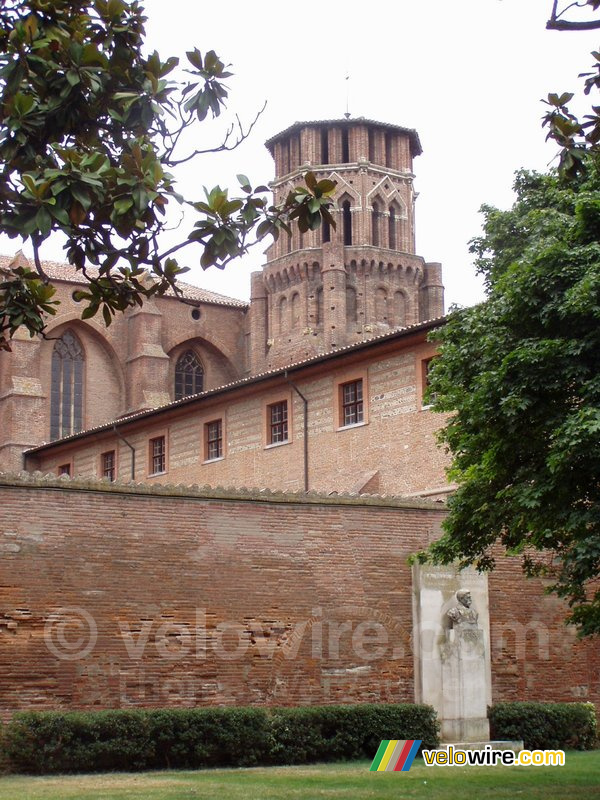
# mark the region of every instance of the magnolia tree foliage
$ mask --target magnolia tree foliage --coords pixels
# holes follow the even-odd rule
[[[66,259],[85,275],[89,285],[77,293],[84,319],[101,311],[107,326],[115,312],[143,302],[143,298],[177,287],[176,279],[185,269],[179,266],[173,254],[187,246],[202,267],[223,266],[269,234],[275,237],[295,219],[302,231],[319,227],[322,218],[334,224],[327,209],[335,184],[306,175],[306,185],[296,188],[279,208],[269,204],[267,186],[253,187],[244,175],[239,175],[239,196],[232,197],[218,186],[205,192],[205,197],[185,199],[178,194],[171,170],[185,162],[191,167],[202,153],[231,149],[249,133],[240,126],[230,130],[222,144],[207,151],[182,151],[183,133],[191,126],[221,115],[227,98],[226,80],[231,74],[215,52],[189,51],[184,61],[186,80],[173,77],[179,58],[143,54],[145,16],[138,0],[2,0],[0,7],[0,229],[10,236],[32,244],[36,271],[21,268],[0,277],[0,348],[7,348],[14,330],[24,324],[32,334],[43,332],[45,315],[55,313],[54,290],[43,270],[40,254],[44,241],[55,231],[67,235]],[[196,218],[177,244],[161,250],[160,235],[166,226],[165,207],[182,202],[192,210]]]
[[[519,173],[515,182],[516,202],[508,212],[484,206],[484,234],[472,244],[478,270],[485,278],[488,300],[476,307],[455,311],[436,335],[441,354],[431,371],[431,390],[436,396],[436,410],[452,412],[440,436],[453,455],[450,477],[459,487],[450,499],[444,536],[420,557],[492,568],[497,544],[510,554],[521,554],[526,573],[551,578],[551,589],[571,604],[570,620],[585,634],[600,633],[600,168],[598,157],[588,156],[585,172],[570,180],[556,174]]]
[[[589,113],[581,117],[573,113],[569,105],[575,96],[572,92],[550,93],[544,102],[550,107],[544,117],[543,125],[548,129],[547,138],[555,141],[561,147],[559,167],[562,174],[568,177],[574,177],[584,170],[587,162],[586,155],[589,150],[597,151],[600,143],[600,105],[593,102]],[[557,0],[553,0],[551,15],[547,23],[547,29],[562,31],[592,30],[600,28],[600,0],[582,0],[578,2],[561,3]],[[592,55],[594,61],[591,71],[580,74],[584,81],[584,94],[594,96],[600,88],[600,52],[594,51]]]

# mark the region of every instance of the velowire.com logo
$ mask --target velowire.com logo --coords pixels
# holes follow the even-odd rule
[[[408,771],[410,768],[423,740],[383,740],[380,745],[374,758],[369,771]]]

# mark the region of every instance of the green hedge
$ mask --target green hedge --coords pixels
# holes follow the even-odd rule
[[[298,708],[242,708],[236,707],[196,709],[122,710],[91,712],[20,712],[4,727],[2,749],[13,771],[39,774],[125,770],[129,771],[168,768],[191,768],[264,764],[289,764],[373,757],[381,740],[387,738],[423,738],[425,748],[438,744],[438,724],[432,707],[417,705],[360,705]]]
[[[595,706],[590,703],[550,703],[528,702],[506,702],[496,704],[490,708],[488,713],[492,739],[523,740],[526,749],[576,749],[583,750],[595,748],[597,733]]]
[[[271,753],[272,762],[282,764],[298,764],[316,761],[334,761],[373,758],[381,741],[385,739],[422,739],[424,748],[436,747],[439,743],[438,728],[436,713],[430,706],[405,704],[399,705],[324,706],[271,709],[270,718],[274,741]]]

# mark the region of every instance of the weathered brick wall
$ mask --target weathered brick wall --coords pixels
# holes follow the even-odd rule
[[[413,657],[411,650],[412,594],[407,555],[436,537],[444,511],[439,505],[389,499],[341,498],[192,490],[182,487],[148,487],[0,475],[0,641],[0,712],[5,717],[17,709],[137,707],[225,704],[284,704],[414,700]],[[525,614],[541,613],[547,626],[551,659],[535,648],[511,651],[511,642],[493,661],[494,699],[600,699],[597,649],[588,643],[569,642],[569,668],[562,681],[555,677],[564,653],[559,607],[527,588],[511,564],[492,579],[490,590],[492,620],[523,619]],[[506,673],[516,658],[518,673]]]

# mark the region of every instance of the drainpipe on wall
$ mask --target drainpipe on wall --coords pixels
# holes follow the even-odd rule
[[[287,369],[284,374],[285,379],[287,382],[298,395],[301,399],[303,403],[304,417],[304,491],[309,492],[308,450],[308,400],[302,393],[297,386],[288,376]]]
[[[122,434],[118,431],[116,423],[113,426],[114,432],[119,439],[131,450],[131,481],[135,480],[135,458],[136,452],[134,447],[126,440]]]

